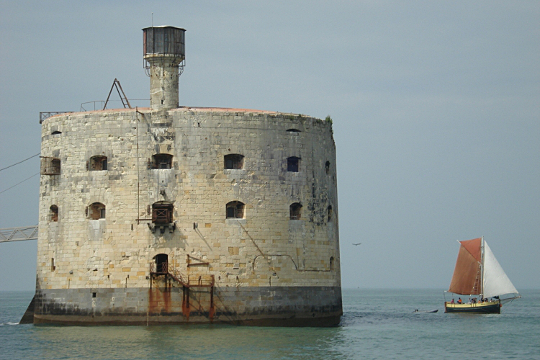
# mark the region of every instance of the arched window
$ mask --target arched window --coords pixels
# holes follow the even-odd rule
[[[152,222],[155,224],[168,224],[173,223],[173,213],[174,207],[172,203],[166,202],[157,202],[152,205]]]
[[[91,157],[88,163],[88,170],[91,171],[96,171],[107,170],[107,157],[102,155],[97,155],[92,157]]]
[[[105,218],[105,205],[101,203],[97,202],[96,202],[87,207],[87,211],[86,209],[88,219],[94,220],[103,219]]]
[[[245,204],[241,202],[237,201],[233,201],[226,204],[226,218],[229,219],[240,219],[244,218],[244,212]]]
[[[333,214],[333,210],[331,205],[329,205],[327,209],[327,221],[330,222],[332,221]]]
[[[300,133],[301,131],[297,129],[293,128],[289,129],[287,129],[287,132],[292,133]]]
[[[53,222],[57,222],[58,220],[58,206],[54,205],[51,205],[50,207],[50,211],[49,213],[50,217],[50,221]]]
[[[172,162],[173,156],[169,154],[159,153],[161,154],[156,154],[152,156],[152,161],[150,164],[150,168],[155,169],[171,169],[172,167]]]
[[[300,159],[301,158],[297,157],[294,156],[292,157],[287,158],[287,171],[292,172],[297,172],[299,171]]]
[[[240,154],[229,154],[224,156],[224,168],[227,169],[241,169],[243,168],[244,160],[244,156]]]
[[[302,205],[299,203],[294,203],[290,205],[290,220],[300,220],[301,218],[301,213]]]

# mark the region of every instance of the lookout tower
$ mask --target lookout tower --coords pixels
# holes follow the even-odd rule
[[[147,74],[150,78],[150,105],[153,110],[167,110],[179,107],[179,77],[183,71],[185,64],[185,29],[169,26],[158,26],[143,28],[143,38],[144,64]]]

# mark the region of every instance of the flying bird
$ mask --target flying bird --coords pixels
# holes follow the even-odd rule
[[[354,243],[351,245],[357,246],[361,244],[362,243]]]

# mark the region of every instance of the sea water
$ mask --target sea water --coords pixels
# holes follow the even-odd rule
[[[305,328],[249,327],[224,325],[150,326],[49,326],[19,325],[19,321],[32,297],[33,292],[0,292],[0,359],[259,359],[493,359],[540,359],[540,290],[522,291],[522,298],[503,306],[501,314],[478,315],[468,314],[444,314],[442,290],[393,290],[343,289],[343,316],[341,326],[333,328]],[[438,309],[437,313],[413,312],[417,309],[424,312]]]

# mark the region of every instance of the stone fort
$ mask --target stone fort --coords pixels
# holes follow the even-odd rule
[[[178,80],[185,63],[185,29],[161,26],[143,29],[145,67],[150,78],[150,107],[65,113],[52,116],[42,121],[40,200],[36,294],[31,305],[34,323],[89,324],[225,323],[255,325],[302,326],[333,326],[339,323],[342,312],[338,226],[336,156],[331,119],[322,120],[304,115],[245,109],[179,106]]]

